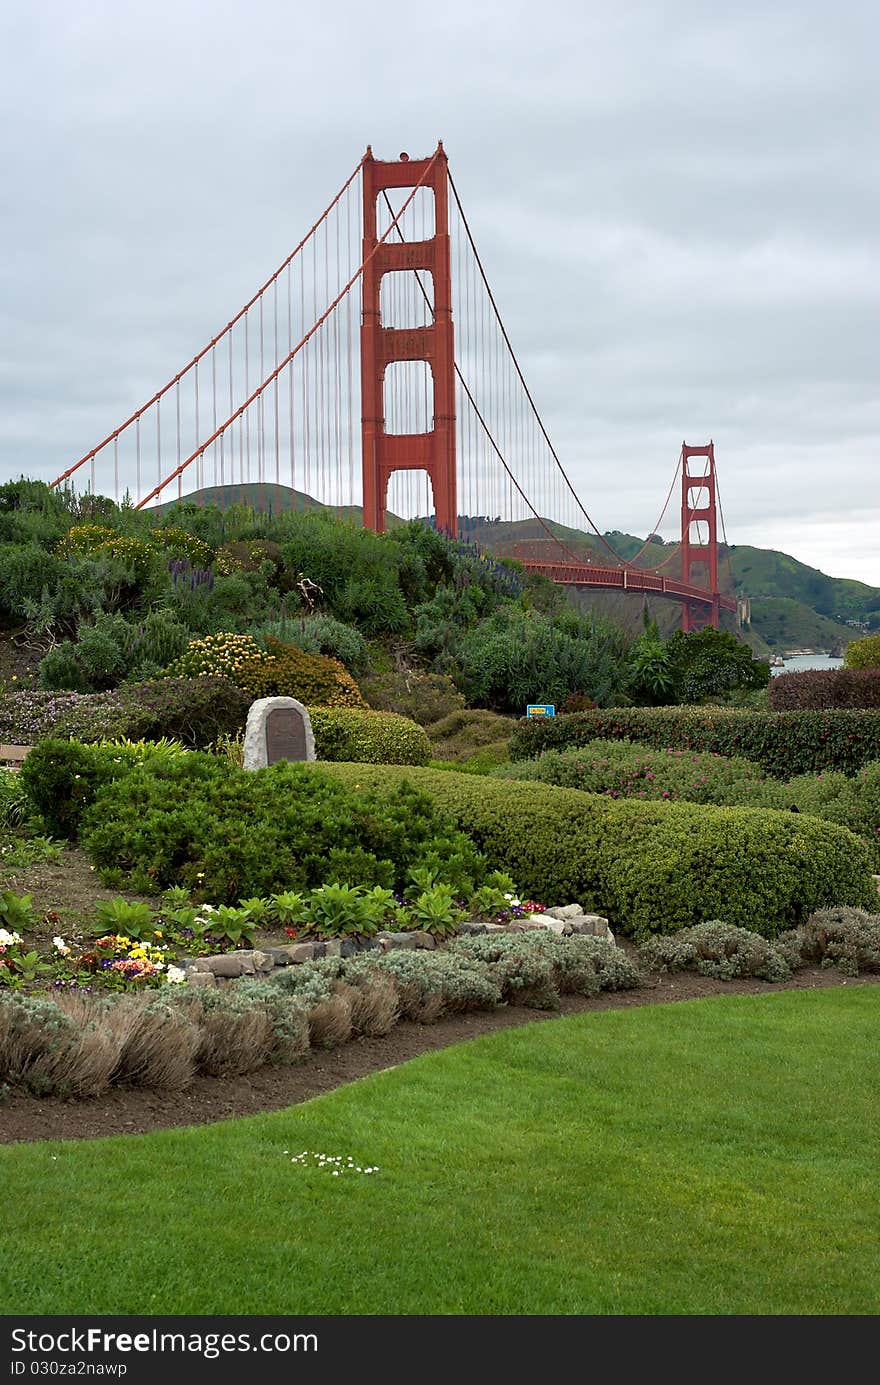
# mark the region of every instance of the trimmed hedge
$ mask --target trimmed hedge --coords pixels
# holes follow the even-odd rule
[[[251,699],[228,679],[207,677],[156,680],[123,686],[112,692],[93,694],[19,691],[0,697],[0,742],[30,746],[47,737],[73,737],[86,743],[109,739],[150,740],[175,739],[192,748],[207,748],[223,735],[237,736],[245,724]]]
[[[762,768],[747,760],[683,750],[659,750],[630,742],[598,741],[566,751],[546,751],[536,759],[509,763],[491,770],[492,778],[522,781],[535,781],[625,800],[684,801],[730,807],[791,810],[811,815],[853,831],[868,847],[874,870],[880,872],[880,760],[868,765],[851,777],[835,771],[793,777],[784,781],[766,775]]]
[[[407,765],[426,765],[432,758],[432,746],[424,729],[406,717],[391,713],[352,709],[315,707],[308,710],[314,734],[317,759],[321,761],[339,761]]]
[[[322,767],[349,786],[386,793],[405,780],[430,795],[496,867],[510,872],[525,895],[554,904],[574,900],[609,917],[618,929],[642,937],[718,919],[771,936],[830,903],[851,903],[875,910],[880,906],[864,845],[847,830],[808,817],[777,811],[644,802],[615,802],[599,796],[537,784],[503,782],[445,771],[335,764]]]
[[[768,703],[773,711],[841,708],[860,709],[880,709],[880,667],[872,668],[844,668],[832,670],[809,670],[782,674],[771,680]]]
[[[660,707],[599,710],[552,718],[519,722],[511,737],[509,751],[511,760],[533,759],[548,749],[565,750],[598,739],[624,739],[658,748],[672,748],[739,756],[758,762],[772,776],[785,779],[793,775],[835,769],[851,774],[880,757],[880,710],[843,710],[770,712],[725,708]]]

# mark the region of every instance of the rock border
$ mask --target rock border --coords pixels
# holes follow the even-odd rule
[[[369,938],[351,938],[295,942],[288,945],[221,953],[199,958],[182,958],[175,964],[185,971],[187,984],[197,987],[212,986],[243,977],[265,978],[278,967],[296,965],[326,957],[350,958],[367,951],[387,952],[395,949],[432,950],[443,946],[443,941],[424,931],[393,932],[384,930]],[[488,923],[481,920],[464,921],[458,927],[457,936],[522,933],[543,929],[561,936],[593,936],[615,943],[608,919],[601,915],[584,912],[579,904],[552,907],[541,914],[532,914],[505,924]]]

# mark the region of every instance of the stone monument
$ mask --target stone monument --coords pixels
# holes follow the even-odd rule
[[[308,711],[298,700],[288,697],[269,697],[257,700],[251,704],[248,714],[245,733],[243,767],[248,771],[263,768],[282,760],[295,761],[315,761],[314,737]]]

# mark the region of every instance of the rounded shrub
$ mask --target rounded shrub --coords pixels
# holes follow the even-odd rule
[[[309,710],[318,760],[395,764],[426,765],[432,757],[432,747],[424,729],[405,717],[389,713],[362,711],[357,709],[316,707]]]
[[[846,649],[844,657],[845,667],[852,669],[880,668],[880,633],[875,633],[851,642]]]
[[[132,887],[149,894],[176,885],[186,886],[201,898],[232,904],[243,898],[312,889],[329,881],[402,889],[411,868],[427,863],[460,892],[481,882],[487,872],[486,862],[450,817],[430,796],[400,782],[378,793],[349,788],[317,767],[283,762],[254,773],[236,769],[227,761],[203,753],[173,758],[153,757],[99,788],[81,820],[80,838],[96,866],[104,870],[128,874]]]
[[[339,661],[319,654],[310,654],[292,645],[284,645],[270,637],[266,641],[268,653],[240,668],[235,676],[235,681],[253,700],[274,696],[291,696],[310,707],[367,708],[355,681]]]

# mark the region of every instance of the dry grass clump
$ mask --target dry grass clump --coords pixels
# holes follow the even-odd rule
[[[354,1032],[367,1037],[381,1037],[389,1033],[396,1023],[400,1014],[400,999],[393,978],[376,970],[361,985],[346,987],[351,1011],[351,1024]]]
[[[330,1048],[346,1043],[352,1035],[352,1008],[348,995],[351,988],[334,983],[334,990],[328,999],[320,1001],[309,1013],[309,1032],[312,1046]]]

